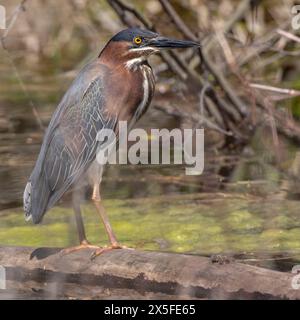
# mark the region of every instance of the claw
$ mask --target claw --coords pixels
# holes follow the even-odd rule
[[[98,256],[108,251],[110,251],[116,249],[122,249],[135,250],[132,248],[128,248],[127,246],[121,245],[117,243],[109,246],[104,246],[106,247],[96,249],[92,254],[90,258],[93,260]]]
[[[85,249],[96,249],[96,251],[102,249],[102,247],[90,244],[89,242],[85,240],[80,245],[68,248],[66,248],[61,251],[60,252],[61,255],[66,255],[75,252]]]

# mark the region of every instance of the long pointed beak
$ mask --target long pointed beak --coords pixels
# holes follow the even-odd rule
[[[199,47],[200,47],[200,44],[196,42],[192,41],[185,40],[181,40],[171,39],[163,37],[157,37],[148,42],[147,46],[150,46],[162,49],[182,48]]]

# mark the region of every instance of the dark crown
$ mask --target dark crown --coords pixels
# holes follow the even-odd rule
[[[137,28],[130,28],[121,31],[114,36],[111,40],[112,41],[125,41],[132,42],[134,38],[138,36],[151,39],[152,38],[154,38],[158,36],[158,34],[148,30]]]

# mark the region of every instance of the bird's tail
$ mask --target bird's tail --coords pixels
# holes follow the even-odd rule
[[[47,209],[48,202],[51,194],[51,192],[44,174],[38,175],[35,174],[34,170],[25,188],[23,196],[23,201],[25,216],[26,221],[32,220],[34,224],[40,223]]]

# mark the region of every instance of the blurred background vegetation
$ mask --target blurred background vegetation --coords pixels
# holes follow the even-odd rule
[[[187,50],[150,58],[157,80],[157,89],[153,103],[146,115],[136,126],[146,128],[205,127],[205,170],[202,176],[185,176],[183,166],[118,166],[108,167],[105,174],[102,190],[113,224],[122,243],[146,249],[205,254],[226,253],[241,259],[278,269],[288,269],[300,257],[300,241],[299,182],[300,104],[299,95],[300,85],[299,38],[291,26],[293,1],[289,0],[262,1],[208,0],[141,1],[71,0],[66,1],[28,0],[9,0],[0,2],[6,7],[9,29],[1,30],[2,44],[0,54],[0,244],[43,246],[64,246],[77,243],[74,221],[67,197],[46,216],[43,226],[33,227],[24,223],[21,208],[23,188],[36,159],[44,131],[58,102],[80,69],[90,60],[95,58],[112,35],[129,25],[147,26],[167,36],[196,39],[202,43],[201,52]],[[84,210],[90,241],[105,242],[105,233],[100,230],[96,214],[87,202]]]

